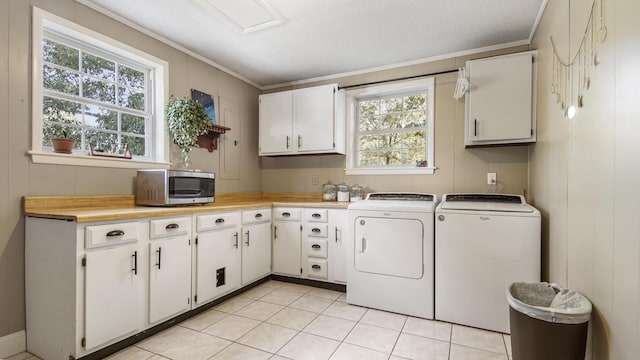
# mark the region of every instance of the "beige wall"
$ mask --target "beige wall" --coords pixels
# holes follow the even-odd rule
[[[217,180],[217,192],[260,191],[260,173],[257,156],[257,89],[200,61],[89,9],[73,0],[2,0],[0,4],[0,140],[0,234],[0,337],[24,329],[24,222],[21,216],[21,198],[26,195],[132,194],[135,171],[130,170],[33,164],[26,154],[30,146],[30,90],[30,43],[31,5],[36,6],[144,51],[169,62],[170,77],[169,81],[170,93],[176,96],[189,96],[189,89],[194,88],[223,98],[240,103],[241,128],[231,130],[241,132],[241,175],[239,180]],[[210,153],[203,149],[196,149],[192,153],[193,166],[218,173],[220,167],[219,150]]]
[[[638,68],[640,56],[640,24],[636,16],[640,13],[640,3],[636,0],[604,0],[605,23],[608,29],[608,40],[597,49],[600,62],[591,75],[591,85],[584,97],[585,105],[572,120],[562,117],[562,111],[550,93],[552,73],[552,52],[550,40],[552,36],[564,60],[577,51],[588,17],[592,1],[559,0],[549,2],[533,44],[539,51],[538,102],[538,142],[531,149],[531,194],[536,206],[543,211],[546,278],[584,293],[594,304],[588,359],[637,359],[640,352],[640,238],[640,144],[638,137],[640,130],[637,89],[640,79]]]
[[[262,190],[266,192],[275,191],[320,192],[322,184],[329,180],[335,183],[346,182],[350,184],[356,183],[365,186],[366,191],[416,191],[440,194],[451,192],[481,192],[486,189],[486,172],[496,172],[501,193],[526,194],[528,185],[528,146],[500,147],[489,147],[464,149],[464,101],[454,100],[453,95],[457,73],[436,76],[435,99],[435,164],[437,169],[434,175],[411,175],[345,176],[345,156],[339,155],[300,156],[290,157],[264,157],[260,159],[262,171]],[[336,82],[341,86],[345,86],[363,83],[438,72],[454,69],[462,66],[469,57],[451,59],[347,77],[325,82]],[[492,56],[510,52],[527,50],[527,46],[477,55],[473,57]],[[319,175],[319,185],[312,185],[312,175]]]

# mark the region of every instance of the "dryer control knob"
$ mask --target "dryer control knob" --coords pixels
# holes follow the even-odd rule
[[[439,221],[443,221],[445,220],[445,216],[443,215],[439,215],[438,218]]]

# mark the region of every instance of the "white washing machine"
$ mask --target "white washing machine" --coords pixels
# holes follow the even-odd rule
[[[510,333],[509,322],[509,308],[506,298],[506,289],[512,282],[539,282],[541,274],[541,225],[540,212],[526,203],[524,197],[517,195],[485,194],[446,194],[436,209],[435,242],[435,319],[506,333]]]
[[[350,204],[348,210],[349,225],[348,250],[347,302],[353,304],[430,319],[434,316],[433,252],[434,212],[438,197],[432,194],[410,193],[370,193],[366,199]]]

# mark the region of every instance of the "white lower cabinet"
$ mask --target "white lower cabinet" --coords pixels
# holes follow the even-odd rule
[[[273,273],[346,284],[346,236],[346,210],[275,208],[273,228],[271,207],[256,209],[84,224],[70,221],[30,217],[25,218],[25,270],[27,351],[43,359],[72,360],[92,353],[196,307],[207,303],[271,274],[273,261]]]
[[[288,208],[278,207],[273,209],[273,241],[272,239],[273,263],[272,272],[281,275],[300,277],[302,273],[301,258],[301,236],[302,230],[301,217],[302,209],[298,208]]]
[[[230,213],[219,213],[200,215],[196,215],[196,231],[194,293],[194,305],[199,306],[207,303],[217,298],[240,288],[241,284],[241,262],[240,231],[240,212],[232,212]]]
[[[140,244],[136,242],[115,247],[95,249],[86,253],[84,261],[85,265],[85,291],[84,348],[92,349],[113,339],[141,330],[137,315],[144,310],[140,301],[143,297],[144,289],[142,260],[143,252]]]
[[[348,215],[346,209],[328,209],[329,229],[328,248],[330,263],[328,270],[328,280],[337,283],[346,284],[347,280],[347,237]]]
[[[264,208],[262,209],[246,210],[242,211],[242,275],[242,285],[248,284],[270,274],[271,272],[271,208]]]
[[[150,232],[151,240],[149,244],[149,322],[154,324],[184,312],[190,309],[191,287],[191,216],[185,217],[150,220]]]
[[[75,359],[114,343],[149,327],[147,307],[148,299],[149,259],[148,252],[149,220],[84,224],[60,220],[26,217],[25,222],[25,281],[27,350],[38,357],[45,359]]]

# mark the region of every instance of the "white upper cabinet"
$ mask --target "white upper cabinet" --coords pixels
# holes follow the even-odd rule
[[[322,153],[345,153],[345,117],[342,96],[338,94],[337,84],[326,85],[282,92],[260,95],[259,106],[260,127],[259,134],[259,155],[263,156]]]
[[[536,76],[535,51],[520,53],[469,61],[465,64],[469,77],[470,89],[466,96],[465,146],[527,143],[536,142],[535,113],[535,82]]]

